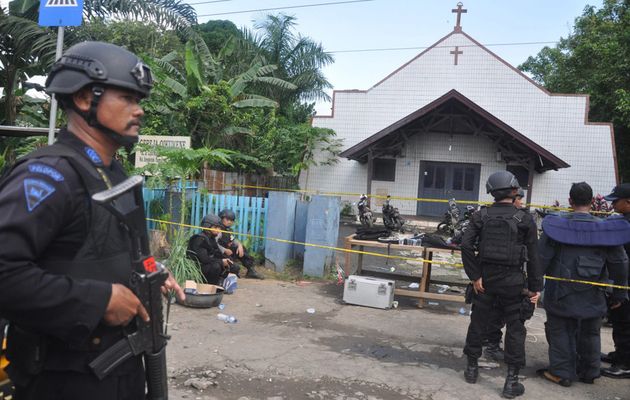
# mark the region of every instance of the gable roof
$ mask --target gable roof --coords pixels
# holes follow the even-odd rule
[[[543,171],[551,169],[568,168],[570,165],[493,115],[457,91],[453,89],[432,102],[401,119],[344,151],[339,155],[353,160],[359,160],[365,157],[371,147],[393,135],[401,129],[430,114],[441,106],[450,101],[454,101],[464,105],[469,111],[477,115],[494,127],[497,131],[497,135],[504,135],[514,140],[519,150],[524,153],[530,152],[538,156],[538,161],[535,168],[539,171]]]

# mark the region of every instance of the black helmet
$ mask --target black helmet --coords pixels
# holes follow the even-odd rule
[[[520,184],[516,178],[511,172],[507,171],[499,171],[490,175],[486,183],[486,187],[487,193],[491,193],[500,190],[512,189],[516,189],[520,188]]]
[[[138,137],[125,136],[101,124],[97,118],[97,110],[100,99],[107,87],[114,87],[133,91],[143,98],[149,96],[153,83],[150,68],[146,65],[134,54],[118,46],[102,42],[83,42],[70,47],[53,65],[50,73],[46,81],[46,90],[49,94],[68,95],[75,93],[86,86],[91,85],[93,97],[90,108],[87,113],[77,109],[72,101],[64,102],[62,97],[61,104],[74,110],[87,121],[89,125],[97,128],[119,144],[123,146],[130,146],[138,141]]]
[[[143,97],[147,97],[151,90],[153,83],[150,69],[134,54],[118,46],[109,43],[88,41],[77,44],[69,48],[53,65],[45,84],[48,94],[71,94],[90,84],[97,84],[105,86],[113,86],[137,92]]]
[[[214,214],[206,214],[208,215],[204,216],[201,222],[201,225],[203,228],[220,227],[222,226],[220,217]]]
[[[221,219],[225,218],[232,221],[235,221],[236,217],[235,212],[230,209],[224,209],[220,211],[219,216]]]

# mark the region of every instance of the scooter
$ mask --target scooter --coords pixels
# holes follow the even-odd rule
[[[390,203],[391,197],[388,195],[382,207],[383,221],[385,227],[393,231],[398,231],[403,232],[403,226],[405,222],[403,218],[400,215],[398,208],[393,207]]]

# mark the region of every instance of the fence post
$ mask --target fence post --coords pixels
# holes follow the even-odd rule
[[[298,197],[295,193],[281,192],[270,192],[268,199],[266,233],[265,237],[291,241],[293,240],[295,220],[295,210]],[[283,271],[287,263],[291,258],[293,254],[293,244],[266,239],[265,244],[265,250],[266,266],[279,272]]]
[[[311,199],[308,209],[306,232],[306,243],[332,247],[337,247],[339,227],[340,203],[340,197],[321,196],[315,195]],[[323,277],[326,265],[331,265],[334,261],[334,250],[310,246],[306,246],[304,252],[304,257],[303,272],[305,275]]]

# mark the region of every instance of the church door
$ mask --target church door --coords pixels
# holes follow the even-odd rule
[[[479,197],[480,164],[475,164],[453,163],[426,161],[422,161],[420,167],[420,173],[418,195],[419,198],[447,200],[453,198],[459,201],[463,201],[468,200],[477,201]],[[427,202],[419,201],[417,205],[417,215],[428,216],[441,216],[446,212],[448,205],[443,202]],[[460,203],[460,208],[465,208],[466,204]]]

